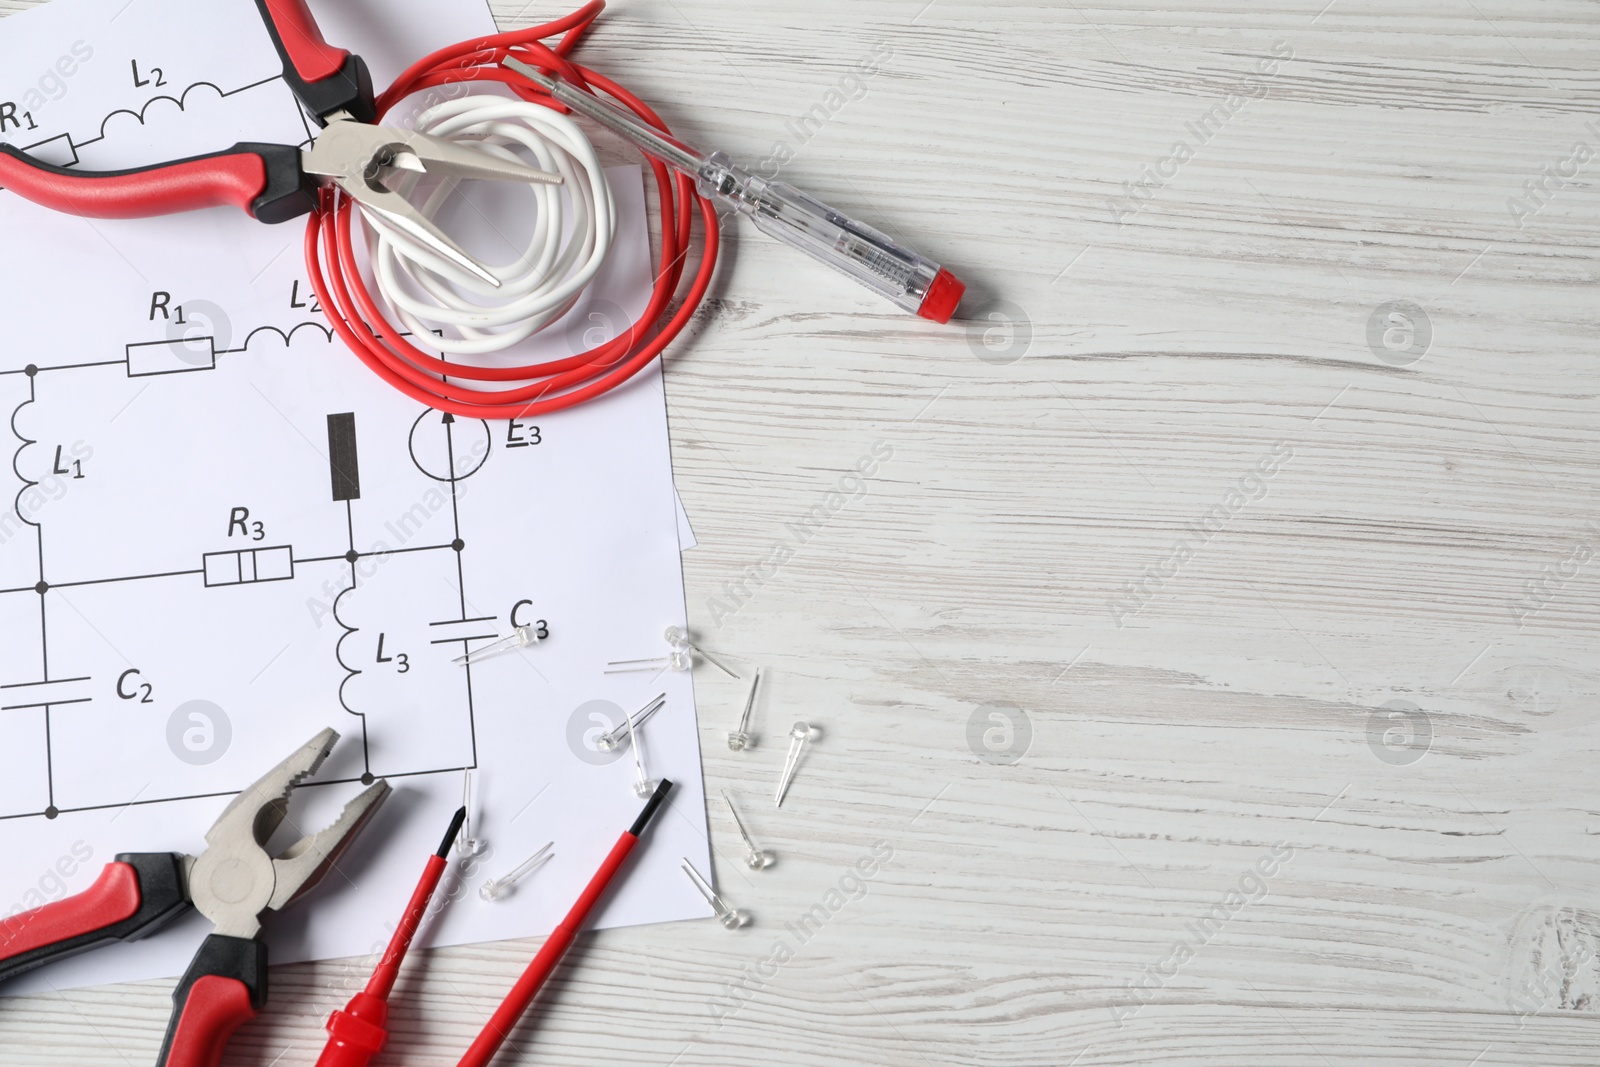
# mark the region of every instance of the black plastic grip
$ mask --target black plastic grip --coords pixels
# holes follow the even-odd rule
[[[329,45],[323,38],[303,0],[256,0],[258,11],[280,57],[284,79],[307,112],[323,125],[333,113],[343,111],[359,122],[376,122],[375,94],[370,72],[361,57]]]
[[[318,198],[318,181],[302,170],[302,155],[300,149],[288,146],[246,142],[238,144],[234,148],[252,151],[261,156],[266,168],[267,184],[250,209],[252,216],[263,223],[278,224],[306,215],[316,209]]]

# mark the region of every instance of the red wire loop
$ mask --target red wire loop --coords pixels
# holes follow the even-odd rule
[[[624,335],[574,356],[521,366],[486,367],[447,361],[409,343],[378,307],[359,271],[352,234],[353,201],[327,188],[306,227],[305,256],[312,285],[338,336],[380,378],[422,404],[463,417],[516,418],[561,410],[592,399],[626,382],[655,359],[689,322],[709,286],[719,247],[715,212],[687,176],[671,174],[662,162],[645,156],[659,195],[661,221],[659,266],[648,308]],[[428,55],[408,69],[376,100],[379,119],[408,96],[432,88],[481,81],[506,83],[520,98],[565,112],[551,97],[499,64],[508,54],[612,99],[664,132],[671,132],[654,112],[625,88],[567,59],[606,4],[593,0],[565,17],[537,26],[459,43]],[[702,218],[704,237],[698,266],[677,308],[670,307],[684,277],[695,211]],[[498,383],[501,388],[475,388],[466,383]]]

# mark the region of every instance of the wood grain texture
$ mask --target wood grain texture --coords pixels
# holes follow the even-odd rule
[[[701,545],[684,556],[691,618],[710,648],[768,668],[754,751],[733,755],[721,742],[742,697],[738,684],[705,672],[700,691],[707,781],[744,799],[753,833],[781,858],[768,872],[746,871],[724,808],[711,806],[722,889],[757,922],[735,934],[707,922],[608,932],[589,938],[501,1063],[1042,1065],[1594,1064],[1600,1025],[1600,799],[1595,790],[1600,483],[1595,339],[1600,321],[1600,159],[1579,168],[1520,223],[1507,202],[1584,144],[1600,153],[1600,34],[1590,2],[1154,3],[632,1],[614,4],[582,54],[653,103],[683,136],[756,162],[881,42],[894,56],[803,145],[783,176],[948,263],[972,283],[964,322],[942,329],[907,317],[752,232],[737,233],[697,330],[671,354],[667,379],[677,481]],[[149,983],[0,1003],[0,1065],[150,1063],[166,1016],[166,986]],[[390,1064],[451,1065],[534,947],[516,942],[421,953],[401,984]],[[230,1065],[310,1064],[361,960],[275,969],[272,1004],[234,1043]],[[1368,344],[1369,318],[1391,300],[1424,308],[1432,342],[1412,363]],[[765,803],[795,718],[824,728],[781,813]],[[1192,151],[1133,212],[1116,204],[1183,139]],[[1032,736],[1015,763],[985,761],[1006,744],[1003,708],[1018,709]],[[880,841],[894,852],[870,880],[839,882]],[[508,0],[496,9],[507,28],[555,13]],[[820,906],[826,921],[803,942],[787,927]],[[1244,84],[1256,95],[1219,121],[1213,109]],[[829,498],[876,447],[874,475]],[[1276,73],[1245,80],[1277,47]],[[794,957],[765,967],[781,937]]]

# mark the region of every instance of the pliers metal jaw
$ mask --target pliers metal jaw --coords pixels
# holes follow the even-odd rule
[[[318,884],[391,792],[386,781],[378,781],[349,802],[335,822],[319,832],[302,837],[275,858],[265,850],[266,843],[286,819],[291,790],[319,769],[339,737],[335,731],[327,728],[232,800],[206,835],[207,850],[189,862],[187,878],[192,904],[213,923],[217,934],[250,939],[259,932],[261,916],[268,910],[281,910]]]
[[[42,965],[117,940],[134,940],[151,934],[194,906],[215,925],[173,993],[174,1006],[158,1067],[215,1067],[231,1034],[260,1010],[267,996],[267,946],[259,938],[262,916],[295,903],[334,869],[339,859],[392,791],[381,779],[353,798],[329,826],[304,836],[275,856],[265,846],[288,816],[291,791],[320,767],[339,737],[327,728],[236,796],[206,834],[207,847],[197,858],[178,853],[120,854],[85,893],[0,921],[0,981]]]
[[[412,205],[400,189],[418,176],[554,184],[562,182],[561,176],[475,150],[448,140],[399,128],[369,125],[341,112],[328,117],[326,127],[302,157],[301,169],[307,174],[333,183],[364,209],[399,230],[409,241],[418,244],[496,288],[500,281]]]

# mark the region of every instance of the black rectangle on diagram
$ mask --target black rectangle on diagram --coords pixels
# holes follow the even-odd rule
[[[332,495],[334,502],[360,499],[360,482],[354,412],[327,415],[328,445]]]

